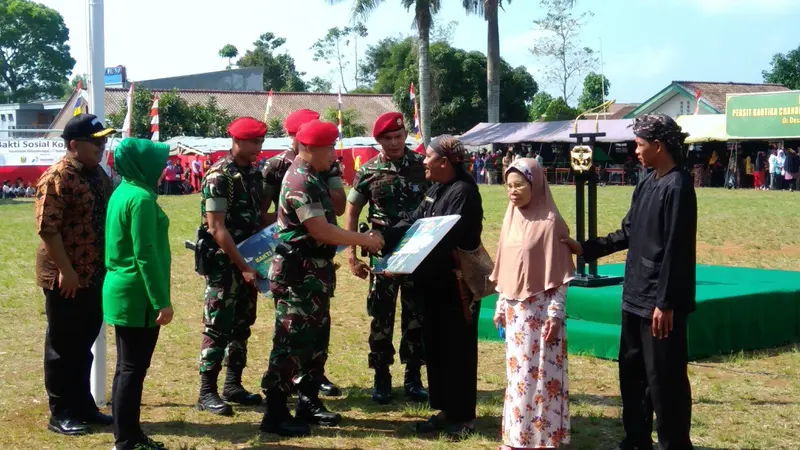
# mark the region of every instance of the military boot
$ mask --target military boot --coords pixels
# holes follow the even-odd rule
[[[318,396],[307,396],[302,393],[297,396],[295,417],[310,424],[316,424],[324,426],[335,426],[340,423],[342,418],[340,414],[329,411],[324,405]]]
[[[320,385],[319,392],[320,394],[332,397],[338,397],[342,395],[340,388],[333,383],[324,375],[322,375],[319,380]]]
[[[232,407],[223,401],[219,396],[217,383],[219,370],[211,372],[205,372],[201,373],[201,383],[198,401],[196,406],[198,410],[211,412],[211,413],[224,416],[229,416],[233,415],[233,411]]]
[[[428,393],[424,387],[421,380],[420,365],[415,363],[408,363],[406,366],[404,380],[404,390],[407,398],[415,402],[427,402],[429,397]]]
[[[260,394],[248,392],[241,384],[243,367],[234,367],[228,366],[223,390],[221,399],[227,402],[236,403],[247,406],[254,406],[262,403],[262,398]]]
[[[392,383],[391,374],[387,366],[375,368],[374,384],[374,388],[372,396],[372,400],[377,403],[383,405],[389,404],[392,400]]]
[[[275,434],[285,437],[298,437],[310,435],[310,426],[305,422],[292,417],[287,405],[288,396],[277,388],[271,388],[265,392],[266,398],[266,409],[259,428],[261,432]]]

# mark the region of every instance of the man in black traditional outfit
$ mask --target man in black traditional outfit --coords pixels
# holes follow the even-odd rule
[[[424,433],[443,431],[449,438],[462,439],[474,431],[473,421],[476,415],[478,326],[479,301],[469,305],[463,304],[455,272],[456,266],[454,255],[457,248],[469,251],[477,249],[481,242],[483,213],[481,197],[476,183],[464,166],[467,159],[463,145],[452,136],[444,135],[433,140],[427,149],[424,162],[426,179],[435,183],[426,193],[423,201],[417,209],[393,227],[384,230],[385,252],[393,250],[413,223],[421,218],[460,215],[460,219],[415,271],[412,277],[422,297],[423,320],[423,340],[427,365],[431,408],[442,411],[426,421],[417,424],[417,432]]]
[[[682,169],[685,134],[671,117],[661,114],[643,116],[634,120],[633,129],[637,146],[636,153],[643,166],[655,169],[635,187],[630,209],[622,221],[621,228],[605,237],[579,243],[571,239],[561,240],[588,262],[628,248],[624,275],[619,370],[625,437],[619,447],[623,450],[651,450],[653,411],[657,419],[658,449],[663,450],[693,449],[690,438],[692,398],[688,375],[687,318],[695,309],[695,281],[697,205],[691,174]]]

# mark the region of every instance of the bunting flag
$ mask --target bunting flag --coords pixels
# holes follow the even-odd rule
[[[415,84],[411,83],[410,90],[410,99],[413,105],[414,113],[414,128],[415,138],[418,143],[421,139],[418,113],[417,104],[415,100],[415,94],[414,85]]]
[[[696,90],[696,105],[694,113],[694,115],[698,115],[699,114],[700,100],[702,94],[700,90]]]
[[[150,114],[151,120],[150,120],[152,136],[151,137],[151,141],[159,141],[159,125],[158,102],[159,98],[157,92],[154,96],[154,101],[152,105]]]
[[[77,116],[82,113],[82,82],[80,79],[76,87],[76,91],[78,94],[74,105],[74,109],[73,116]]]
[[[265,112],[263,121],[264,123],[268,123],[268,119],[269,113],[271,109],[273,100],[273,92],[271,88],[268,94],[268,95],[268,97]]]
[[[339,147],[342,151],[344,149],[343,142],[343,135],[342,112],[342,104],[341,87],[339,87],[338,96],[338,104],[337,108],[338,124],[339,138],[338,136],[339,143]]]
[[[122,138],[127,138],[131,136],[131,129],[132,111],[133,105],[134,87],[134,83],[131,83],[128,94],[127,99],[127,107],[126,114],[122,128]]]

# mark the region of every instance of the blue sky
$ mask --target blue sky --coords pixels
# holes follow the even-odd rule
[[[794,0],[579,0],[577,11],[590,10],[595,14],[582,32],[583,44],[598,49],[602,39],[604,71],[611,83],[610,97],[620,102],[642,102],[674,80],[762,82],[761,71],[767,68],[774,52],[785,52],[800,46],[797,30],[800,22],[800,9]],[[324,0],[232,0],[208,2],[212,9],[198,8],[198,2],[186,0],[105,0],[105,66],[126,65],[130,80],[147,79],[225,69],[226,62],[216,53],[225,43],[232,43],[243,53],[262,32],[270,31],[287,39],[286,49],[295,59],[299,69],[308,73],[307,77],[330,75],[328,65],[313,61],[309,47],[331,27],[349,25],[351,4],[349,0],[333,7]],[[542,14],[538,0],[515,0],[500,13],[501,55],[514,66],[525,65],[543,89],[555,94],[557,86],[548,86],[538,70],[545,62],[535,59],[529,52],[537,36],[533,21]],[[74,73],[86,73],[87,57],[85,0],[37,0],[63,13],[70,32],[70,45],[77,62]],[[480,18],[466,15],[457,0],[447,0],[439,18],[443,22],[458,21],[452,44],[458,47],[486,52],[486,23]],[[367,45],[387,36],[412,33],[412,16],[400,6],[400,0],[387,0],[369,19]]]

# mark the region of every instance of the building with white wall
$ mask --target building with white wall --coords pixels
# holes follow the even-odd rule
[[[653,114],[660,113],[668,115],[674,118],[683,115],[694,115],[698,94],[700,106],[697,114],[725,114],[727,94],[755,93],[766,92],[785,91],[789,89],[780,84],[766,84],[719,82],[673,81],[672,83],[628,113],[625,118],[631,119],[646,114]]]

